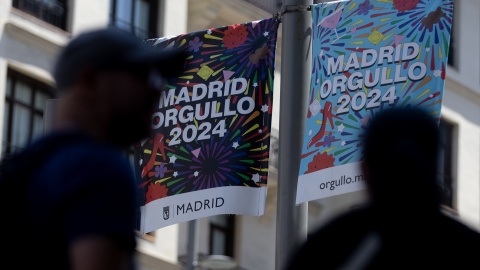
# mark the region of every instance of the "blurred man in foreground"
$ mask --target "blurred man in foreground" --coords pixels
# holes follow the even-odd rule
[[[25,211],[14,211],[10,230],[16,230],[29,235],[27,242],[10,244],[10,250],[2,255],[9,259],[18,258],[15,264],[22,269],[132,269],[135,244],[136,187],[131,167],[123,150],[140,139],[148,135],[153,105],[158,99],[162,76],[173,77],[179,74],[183,65],[183,55],[177,52],[160,52],[149,47],[126,32],[114,29],[101,29],[82,34],[70,42],[61,53],[53,73],[58,89],[59,106],[56,112],[53,130],[43,138],[35,142],[24,151],[20,163],[5,166],[15,173],[22,171],[26,173],[17,185],[25,197],[11,203],[23,204]]]
[[[437,124],[430,115],[419,109],[405,108],[386,111],[375,116],[367,128],[363,142],[364,156],[362,167],[370,197],[370,203],[366,207],[349,212],[333,220],[315,232],[292,258],[289,269],[474,269],[478,263],[476,258],[480,251],[480,234],[455,220],[444,215],[440,210],[437,188],[437,160],[439,133]]]

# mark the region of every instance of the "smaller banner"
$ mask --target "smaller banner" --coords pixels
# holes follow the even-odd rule
[[[274,68],[278,22],[272,18],[248,23],[234,25],[187,34],[167,39],[148,39],[147,44],[159,49],[180,48],[188,53],[185,63],[185,72],[177,78],[168,82],[157,103],[157,109],[152,117],[152,135],[135,146],[135,160],[140,202],[139,231],[143,234],[172,224],[219,214],[241,214],[257,216],[264,214],[267,186],[273,94]]]
[[[396,107],[421,107],[428,111],[436,120],[440,119],[452,20],[453,0],[394,0],[388,1],[350,0],[319,4],[312,7],[312,39],[313,44],[311,85],[307,118],[298,182],[296,202],[299,203],[360,190],[364,189],[364,179],[359,165],[362,158],[362,134],[369,122],[379,112]]]

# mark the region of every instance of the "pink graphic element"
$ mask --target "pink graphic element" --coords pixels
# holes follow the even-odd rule
[[[356,33],[357,27],[356,25],[355,27],[354,27],[348,31],[354,34]]]
[[[223,74],[224,78],[225,81],[229,80],[229,78],[236,72],[223,70]]]
[[[252,24],[252,28],[255,28],[256,26],[260,21],[260,20],[256,21],[253,21]]]
[[[402,40],[403,41],[405,38],[405,36],[399,35],[394,35],[394,36],[395,45],[398,46]]]
[[[367,126],[368,121],[369,123],[370,116],[367,116],[365,117],[360,120],[363,124],[365,126]]]
[[[344,6],[343,4],[339,9],[336,10],[332,13],[322,19],[317,25],[317,26],[321,26],[327,28],[333,29],[334,30],[337,37],[338,38],[331,43],[333,43],[339,39],[338,32],[337,34],[336,28],[341,18],[343,12]]]
[[[199,148],[197,149],[192,151],[192,153],[197,159],[200,153],[201,149],[201,148]]]

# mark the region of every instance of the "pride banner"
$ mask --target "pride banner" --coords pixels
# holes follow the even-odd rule
[[[157,109],[152,117],[152,135],[135,146],[135,163],[140,199],[140,218],[139,231],[143,234],[168,225],[217,214],[241,214],[257,216],[264,214],[267,184],[273,95],[274,68],[278,22],[272,19],[258,21],[181,35],[173,38],[148,40],[147,44],[159,49],[182,49],[188,53],[183,74],[174,80],[168,82],[157,103]]]
[[[388,1],[372,0],[348,0],[320,4],[312,6],[312,71],[308,113],[300,166],[296,202],[300,203],[364,189],[364,180],[359,165],[362,158],[361,143],[362,133],[369,122],[377,113],[396,107],[421,107],[428,111],[436,120],[440,120],[452,20],[453,0],[392,0]]]

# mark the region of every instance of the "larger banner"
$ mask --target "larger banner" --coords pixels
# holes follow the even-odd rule
[[[264,214],[267,186],[273,95],[274,69],[278,23],[274,18],[181,35],[173,38],[148,40],[147,44],[159,49],[175,48],[182,49],[188,53],[183,74],[174,80],[167,82],[167,89],[162,92],[152,119],[152,137],[135,145],[135,161],[140,199],[140,214],[139,231],[143,234],[168,225],[218,214],[241,214],[257,216]]]
[[[373,0],[350,0],[325,3],[312,6],[312,38],[313,42],[312,71],[309,105],[299,175],[296,202],[300,203],[364,189],[364,180],[359,165],[362,158],[361,141],[362,132],[370,120],[379,112],[396,107],[412,106],[425,108],[436,120],[440,119],[452,20],[453,0],[391,0],[387,1]]]

